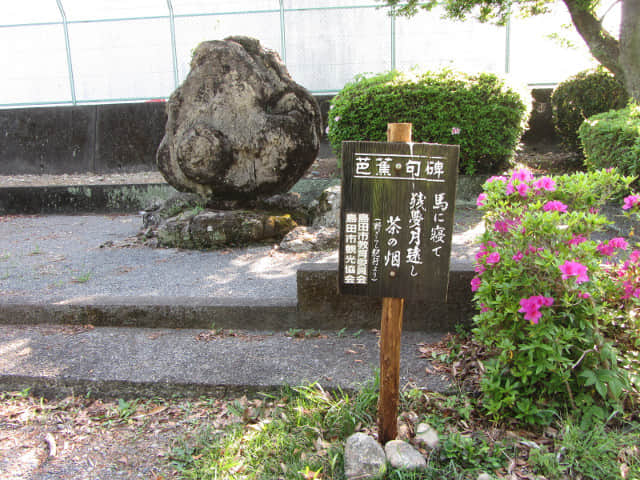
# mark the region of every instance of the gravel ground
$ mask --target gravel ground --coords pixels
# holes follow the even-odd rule
[[[143,225],[138,215],[55,216],[22,216],[0,217],[0,292],[6,301],[15,298],[53,302],[66,301],[86,297],[120,296],[153,297],[219,297],[239,299],[275,299],[296,297],[295,270],[302,263],[311,262],[337,261],[336,252],[327,252],[308,254],[284,254],[270,246],[208,251],[193,251],[174,249],[157,249],[135,246],[127,247],[127,239],[136,235]]]
[[[296,270],[303,263],[338,262],[337,251],[302,253],[288,253],[281,251],[274,245],[267,245],[211,251],[193,251],[177,249],[156,249],[137,245],[133,238],[143,226],[139,215],[96,215],[64,216],[0,216],[0,302],[24,300],[44,302],[66,302],[89,297],[121,296],[152,297],[217,297],[252,301],[296,300]],[[457,207],[453,240],[452,262],[471,262],[476,249],[473,241],[484,230],[479,213],[475,208]]]

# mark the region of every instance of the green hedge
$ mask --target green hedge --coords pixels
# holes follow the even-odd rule
[[[589,170],[596,170],[604,168],[617,167],[624,175],[640,176],[640,105],[631,105],[624,109],[611,111],[595,115],[586,120],[579,128],[579,135],[585,155],[585,164]]]
[[[342,141],[351,140],[386,141],[387,123],[408,122],[413,124],[413,141],[424,142],[460,145],[460,172],[465,174],[484,173],[496,173],[507,167],[526,125],[529,103],[529,99],[525,102],[521,93],[506,85],[505,81],[492,74],[469,75],[448,70],[412,75],[395,71],[381,74],[368,78],[360,77],[345,86],[333,100],[329,118],[328,137],[336,153],[340,155]]]
[[[595,70],[585,70],[560,83],[553,92],[551,99],[553,114],[553,120],[556,131],[564,147],[575,152],[580,152],[580,141],[578,137],[578,130],[583,121],[593,115],[611,110],[624,108],[627,104],[628,96],[623,86],[614,78],[612,74],[603,68],[599,68]]]

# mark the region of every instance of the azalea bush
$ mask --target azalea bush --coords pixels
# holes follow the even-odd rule
[[[478,200],[478,206],[483,210],[486,229],[475,264],[476,275],[470,284],[480,313],[475,318],[474,336],[494,351],[491,359],[485,363],[485,374],[482,381],[483,405],[494,418],[513,417],[524,423],[546,424],[563,408],[581,412],[588,417],[604,419],[613,411],[622,409],[633,382],[626,363],[621,361],[621,346],[636,338],[637,326],[630,312],[640,294],[640,251],[632,250],[626,238],[618,237],[603,241],[594,240],[593,235],[602,231],[609,221],[598,211],[608,200],[628,190],[632,178],[623,176],[615,170],[536,178],[528,170],[520,169],[510,175],[489,178]],[[630,196],[624,201],[628,211],[640,207],[640,197]]]

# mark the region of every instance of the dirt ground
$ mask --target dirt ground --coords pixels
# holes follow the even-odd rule
[[[7,480],[131,479],[140,478],[154,480],[176,478],[177,472],[171,467],[171,452],[186,446],[189,438],[208,426],[214,429],[220,429],[232,415],[226,410],[226,403],[216,399],[160,401],[105,402],[84,398],[72,398],[50,402],[25,396],[24,392],[4,393],[0,405],[0,478]]]

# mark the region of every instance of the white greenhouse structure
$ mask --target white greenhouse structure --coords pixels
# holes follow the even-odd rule
[[[458,22],[442,19],[442,11],[422,12],[413,18],[394,17],[376,0],[26,0],[18,2],[4,2],[0,21],[1,71],[0,108],[146,101],[167,98],[187,75],[192,50],[201,41],[224,38],[231,35],[245,35],[258,38],[262,44],[278,52],[295,80],[317,95],[333,94],[356,75],[396,69],[432,69],[444,66],[466,71],[487,71],[508,75],[531,86],[551,86],[571,75],[594,64],[583,43],[569,24],[568,14],[561,3],[548,15],[524,19],[514,15],[504,27],[470,21]],[[554,36],[564,36],[563,43]],[[573,43],[569,48],[560,44]]]

